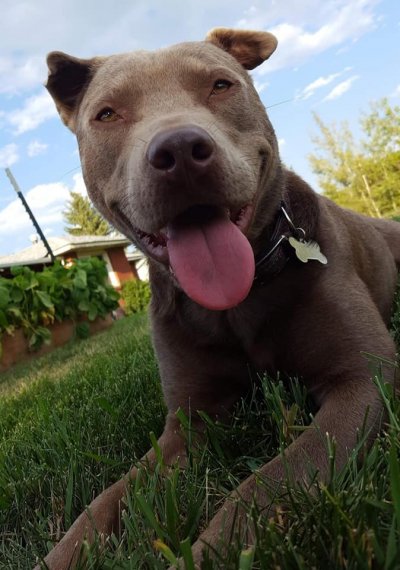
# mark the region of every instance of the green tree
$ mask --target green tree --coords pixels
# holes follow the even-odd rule
[[[63,214],[65,221],[70,225],[65,227],[65,231],[70,234],[75,236],[84,235],[109,235],[113,228],[110,225],[97,211],[87,197],[81,195],[80,193],[71,191],[70,194],[71,197],[67,204],[67,207]]]
[[[392,217],[400,215],[400,106],[390,106],[389,101],[385,98],[371,104],[370,112],[362,116],[359,121],[362,133],[361,141],[356,142],[347,123],[342,123],[339,127],[326,125],[318,115],[313,115],[321,133],[312,138],[318,149],[318,153],[309,155],[311,167],[318,177],[320,186],[324,194],[339,204],[370,216],[379,217]]]

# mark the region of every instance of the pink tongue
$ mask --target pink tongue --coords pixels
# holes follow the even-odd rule
[[[216,310],[224,310],[238,305],[248,294],[253,282],[255,269],[254,254],[248,241],[236,225],[221,213],[205,221],[196,221],[196,223],[185,223],[184,219],[170,224],[168,228],[169,238],[167,244],[171,265],[175,275],[183,290],[192,300],[209,309]]]

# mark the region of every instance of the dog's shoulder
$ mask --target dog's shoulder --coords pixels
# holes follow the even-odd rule
[[[359,275],[364,276],[373,265],[376,271],[391,271],[393,260],[400,261],[400,224],[392,221],[375,219],[341,207],[328,198],[316,192],[303,180],[293,172],[287,171],[286,191],[288,196],[295,225],[304,229],[307,237],[317,242],[328,259],[330,266],[334,265],[337,274],[349,274],[355,270]]]

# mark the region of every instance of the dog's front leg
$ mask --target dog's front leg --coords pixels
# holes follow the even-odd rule
[[[358,432],[362,427],[367,416],[367,427],[370,436],[374,436],[378,428],[382,407],[378,392],[371,379],[355,383],[351,378],[346,382],[342,377],[340,383],[325,398],[315,418],[314,425],[306,430],[280,455],[260,469],[258,473],[247,478],[231,495],[193,546],[192,550],[196,567],[200,568],[201,561],[206,550],[212,559],[217,551],[223,557],[236,531],[247,545],[254,543],[253,521],[248,520],[243,504],[250,504],[254,500],[258,511],[268,516],[274,513],[273,497],[284,491],[284,482],[302,482],[307,480],[310,472],[308,468],[317,469],[319,480],[326,481],[329,476],[329,457],[327,445],[327,434],[336,441],[336,468],[340,469],[344,465],[349,452],[356,444]]]
[[[97,534],[102,541],[113,533],[118,533],[121,519],[121,512],[126,491],[130,481],[137,476],[137,468],[133,467],[127,475],[102,492],[77,519],[62,539],[46,557],[42,563],[37,565],[34,570],[45,568],[52,570],[69,570],[75,567],[80,555],[82,543],[85,539],[91,544]],[[178,461],[183,466],[186,454],[185,441],[178,422],[174,416],[168,416],[164,431],[158,442],[166,465],[171,465]],[[151,469],[156,463],[155,453],[152,448],[140,461]]]

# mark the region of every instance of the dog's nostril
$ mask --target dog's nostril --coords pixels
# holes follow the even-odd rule
[[[176,162],[175,158],[172,152],[162,148],[158,148],[153,152],[149,151],[149,160],[153,167],[160,170],[170,170],[175,166]]]
[[[203,140],[194,144],[192,148],[192,158],[198,161],[203,161],[208,159],[212,155],[213,151],[213,147],[212,142],[207,140]]]

